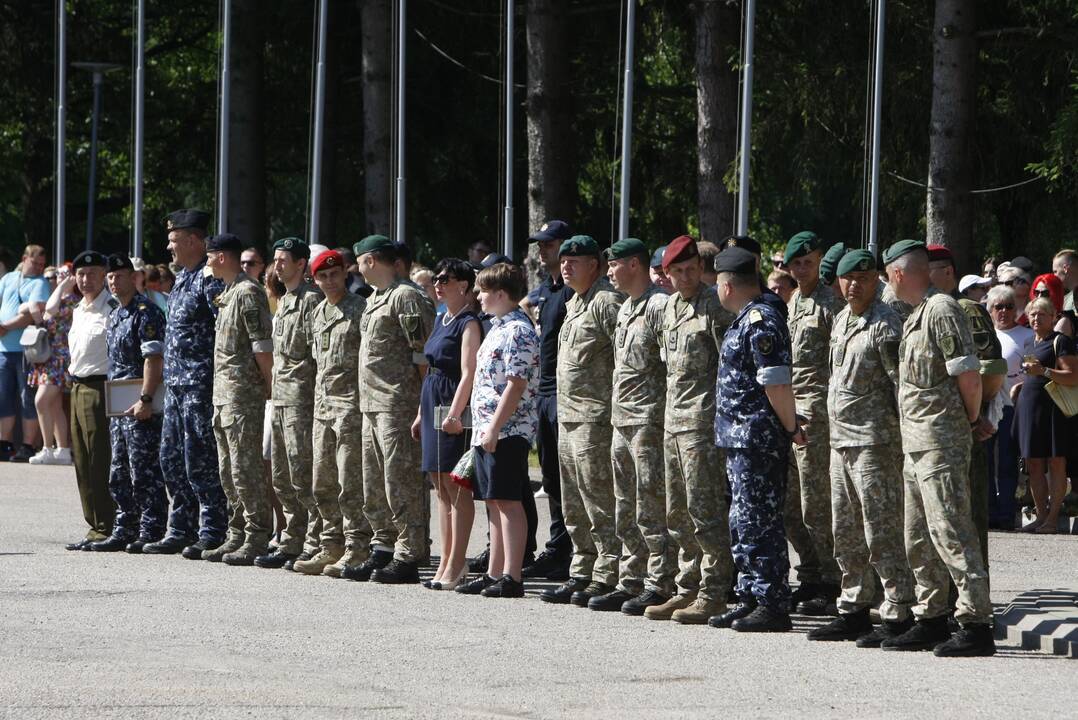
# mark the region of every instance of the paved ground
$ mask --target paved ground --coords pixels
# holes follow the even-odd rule
[[[23,718],[444,717],[811,717],[1072,716],[1078,706],[1078,664],[1005,646],[994,659],[946,660],[927,654],[899,654],[805,641],[804,633],[820,621],[795,617],[795,633],[759,638],[541,603],[533,595],[524,600],[493,600],[432,592],[417,586],[395,588],[159,557],[65,552],[63,544],[85,533],[71,469],[0,465],[0,717]],[[1000,604],[1026,590],[1043,587],[1078,587],[1078,537],[1041,537],[994,534],[993,597]],[[482,543],[482,529],[476,529],[472,547]]]

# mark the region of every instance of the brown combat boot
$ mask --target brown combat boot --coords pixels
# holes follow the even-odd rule
[[[692,604],[687,607],[676,610],[671,614],[670,619],[675,622],[682,624],[707,624],[710,617],[724,613],[726,609],[726,603],[721,600],[706,600],[698,597]]]
[[[238,536],[229,536],[226,541],[215,549],[203,551],[201,555],[202,560],[210,562],[221,562],[224,555],[239,550],[244,544],[244,537],[242,534]]]
[[[686,608],[693,604],[696,598],[696,593],[687,593],[673,596],[663,604],[646,608],[644,612],[644,616],[649,619],[656,620],[669,620],[675,611]]]
[[[325,546],[313,557],[308,560],[296,560],[293,564],[293,571],[307,575],[320,575],[326,567],[331,565],[339,560],[343,553],[343,549],[339,546]]]
[[[330,577],[341,578],[341,574],[346,568],[355,567],[363,563],[367,559],[369,552],[366,548],[358,549],[350,546],[345,548],[344,552],[335,563],[325,566],[322,571],[322,574]]]

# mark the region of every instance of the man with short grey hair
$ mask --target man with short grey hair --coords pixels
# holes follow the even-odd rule
[[[1053,257],[1052,271],[1062,282],[1065,294],[1063,310],[1073,312],[1075,308],[1075,296],[1078,292],[1078,252],[1072,249],[1062,249]]]

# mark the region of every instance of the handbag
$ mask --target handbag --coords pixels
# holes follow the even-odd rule
[[[1065,417],[1070,418],[1078,414],[1078,386],[1063,386],[1053,381],[1049,381],[1045,386],[1045,390]],[[1058,342],[1059,338],[1057,337],[1053,348],[1058,358]]]
[[[29,326],[23,330],[20,341],[26,360],[32,364],[40,364],[48,361],[51,357],[52,352],[47,329],[39,326]]]

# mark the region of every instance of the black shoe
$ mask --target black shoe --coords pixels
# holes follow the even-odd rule
[[[827,625],[813,629],[806,637],[811,641],[854,641],[873,630],[868,608],[849,614],[839,614],[837,618]]]
[[[820,586],[815,583],[803,582],[791,593],[790,600],[790,612],[796,612],[799,604],[812,599],[816,597]]]
[[[882,650],[897,651],[920,651],[933,649],[950,638],[950,634],[947,624],[947,616],[939,616],[939,617],[921,620],[917,620],[911,629],[901,635],[882,641],[880,646]]]
[[[879,648],[883,641],[900,636],[910,630],[914,624],[912,618],[908,617],[902,621],[884,621],[871,632],[858,638],[855,645],[860,648]]]
[[[509,575],[504,575],[494,583],[483,589],[480,593],[483,597],[518,598],[523,598],[525,594],[525,589],[523,583],[515,580]]]
[[[952,635],[950,639],[935,647],[933,652],[936,657],[988,657],[996,654],[996,648],[994,640],[992,626],[988,624],[978,623],[961,625],[959,630]]]
[[[548,550],[544,550],[533,563],[524,565],[522,572],[522,578],[543,578],[556,581],[568,580],[569,574],[570,557],[561,557],[552,553]]]
[[[92,541],[88,539],[83,540],[71,543],[65,545],[65,550],[72,551],[81,551],[85,549]]]
[[[10,461],[11,456],[15,454],[16,450],[13,444],[7,441],[0,441],[0,462],[5,462]]]
[[[30,445],[23,443],[17,452],[10,457],[10,462],[17,463],[28,463],[30,458],[36,454],[34,448]]]
[[[479,577],[467,583],[459,585],[455,588],[455,592],[467,595],[481,595],[483,591],[499,582],[485,573]]]
[[[294,564],[297,561],[306,561],[312,559],[315,553],[304,550],[297,557],[287,560],[281,568],[292,573]]]
[[[272,569],[277,569],[281,568],[290,560],[294,561],[298,558],[297,554],[283,552],[280,548],[276,548],[273,552],[256,557],[253,564],[261,568]]]
[[[91,551],[100,552],[119,552],[124,550],[131,540],[129,536],[121,536],[113,535],[105,540],[90,543],[88,547]]]
[[[394,559],[383,568],[377,569],[371,574],[370,581],[385,584],[418,584],[420,580],[417,564]]]
[[[585,578],[571,578],[556,588],[544,590],[540,595],[540,599],[545,602],[557,604],[568,604],[575,592],[583,590],[589,586],[589,581]]]
[[[805,615],[814,616],[837,615],[835,603],[840,591],[837,585],[815,585],[815,596],[797,603],[795,607],[797,613]]]
[[[208,551],[214,550],[222,544],[216,541],[210,541],[200,540],[183,548],[181,555],[186,559],[193,560],[198,560],[202,559],[202,553]]]
[[[668,601],[668,597],[654,590],[645,590],[644,592],[626,601],[621,607],[621,612],[628,615],[635,616],[643,616],[646,608],[653,606],[661,605]]]
[[[620,611],[623,605],[630,600],[636,599],[637,595],[620,589],[616,589],[605,594],[591,597],[587,603],[587,607],[592,610],[599,611]]]
[[[789,632],[792,628],[790,618],[784,607],[780,610],[781,609],[760,605],[747,616],[733,621],[730,626],[736,632],[764,632],[768,633]]]
[[[587,607],[592,598],[613,592],[616,589],[610,585],[593,581],[584,588],[573,593],[570,599],[571,604],[580,607]]]
[[[468,568],[470,573],[484,573],[487,571],[489,564],[489,547],[481,553],[468,561]]]
[[[140,536],[131,542],[125,547],[125,551],[129,554],[142,554],[145,545],[156,541],[152,538],[144,536]]]
[[[737,605],[725,613],[711,617],[708,621],[708,626],[716,628],[730,628],[734,621],[740,620],[749,616],[759,606],[755,598],[742,599]]]
[[[340,575],[342,579],[364,582],[371,580],[374,572],[387,568],[393,560],[393,552],[382,550],[374,550],[370,555],[367,560],[357,566],[349,566],[342,569]]]
[[[178,536],[168,536],[159,541],[145,544],[142,549],[144,554],[160,554],[164,555],[173,554],[177,554],[183,551],[189,545],[193,543],[190,539]]]

